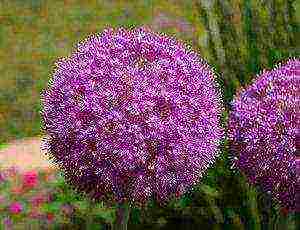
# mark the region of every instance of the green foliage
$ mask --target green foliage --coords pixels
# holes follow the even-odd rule
[[[0,146],[0,150],[5,148],[9,145],[5,143],[1,143]]]
[[[63,204],[59,201],[54,201],[54,202],[43,204],[42,208],[41,209],[42,211],[46,213],[46,212],[55,213],[59,212],[61,204]]]

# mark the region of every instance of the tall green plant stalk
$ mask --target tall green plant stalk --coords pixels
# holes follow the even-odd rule
[[[89,202],[88,211],[88,215],[86,221],[86,229],[91,229],[91,227],[93,223],[93,212],[95,205],[96,204],[90,201]]]
[[[195,21],[193,22],[197,28],[198,46],[200,52],[203,56],[215,69],[220,75],[218,80],[224,85],[224,100],[228,108],[236,89],[249,84],[256,74],[265,68],[272,68],[280,61],[285,60],[290,57],[299,56],[299,49],[297,46],[297,31],[299,31],[299,19],[297,22],[296,5],[296,0],[285,1],[277,0],[262,1],[258,0],[199,0],[193,2],[195,10]]]
[[[113,227],[113,230],[127,230],[127,227],[130,214],[130,207],[128,203],[127,202],[123,202],[125,203],[118,204],[116,211],[116,220]]]

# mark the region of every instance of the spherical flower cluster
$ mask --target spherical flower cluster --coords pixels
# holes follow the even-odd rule
[[[157,34],[144,27],[132,30],[120,29],[107,29],[102,33],[90,37],[78,45],[77,49],[70,57],[59,60],[48,88],[42,94],[43,109],[41,113],[47,137],[45,144],[51,158],[64,172],[67,182],[79,191],[89,194],[92,199],[105,199],[120,202],[126,200],[142,204],[152,196],[163,203],[174,195],[180,195],[199,181],[206,170],[216,159],[220,141],[223,136],[223,130],[219,123],[222,110],[220,93],[215,82],[215,76],[207,64],[195,53],[187,48],[183,43],[164,35]]]
[[[300,172],[299,168],[300,162],[300,157],[299,153],[300,149],[300,125],[299,121],[300,113],[300,60],[294,58],[270,71],[265,71],[249,86],[238,93],[234,99],[232,105],[232,112],[230,113],[228,133],[231,149],[235,158],[233,162],[248,178],[251,183],[258,185],[263,190],[269,193],[285,207],[292,211],[299,210],[300,200],[299,201]]]

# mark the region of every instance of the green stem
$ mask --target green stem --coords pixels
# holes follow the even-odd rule
[[[116,212],[116,220],[113,227],[113,230],[127,230],[127,226],[130,214],[130,208],[128,203],[120,203],[122,204],[118,204]]]
[[[88,215],[86,221],[86,229],[88,230],[89,228],[90,230],[93,223],[93,212],[95,205],[93,202],[89,201],[88,211]]]

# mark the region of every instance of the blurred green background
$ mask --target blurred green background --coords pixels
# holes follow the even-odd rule
[[[1,70],[0,85],[0,143],[17,138],[36,135],[40,134],[40,119],[39,115],[40,105],[39,93],[46,85],[52,71],[54,60],[67,55],[74,49],[76,43],[92,33],[100,32],[106,27],[129,27],[146,25],[158,32],[163,32],[182,40],[189,44],[205,58],[211,66],[215,68],[224,93],[225,101],[229,102],[237,88],[250,82],[254,75],[263,69],[275,66],[277,62],[291,56],[299,55],[299,1],[271,0],[267,1],[251,0],[227,0],[223,1],[211,0],[194,0],[120,1],[111,0],[85,1],[68,0],[64,1],[20,0],[0,0],[0,66]]]
[[[46,85],[53,70],[53,64],[56,59],[68,55],[75,47],[76,43],[93,33],[100,32],[105,28],[122,26],[127,28],[145,25],[158,32],[162,32],[182,40],[193,47],[215,70],[223,92],[226,109],[223,122],[226,123],[229,105],[237,89],[250,83],[259,72],[266,68],[271,68],[290,57],[300,56],[299,37],[300,1],[286,0],[181,0],[128,1],[102,0],[81,1],[71,0],[60,1],[56,0],[0,0],[0,7],[0,144],[19,138],[40,135],[41,120],[39,116],[40,104],[40,92]],[[228,153],[225,140],[221,157],[214,168],[210,169],[198,192],[184,198],[172,208],[150,208],[150,212],[145,214],[144,221],[150,223],[154,222],[164,226],[165,216],[169,218],[168,223],[175,223],[175,226],[186,226],[190,223],[206,226],[223,224],[227,223],[231,228],[241,229],[244,223],[250,229],[263,228],[264,218],[281,217],[271,213],[279,211],[274,207],[266,204],[268,199],[263,194],[248,186],[243,176],[229,169]],[[134,219],[135,211],[131,214]],[[137,226],[142,223],[137,221]]]

